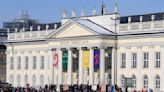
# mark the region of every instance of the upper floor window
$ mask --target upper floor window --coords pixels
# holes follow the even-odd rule
[[[126,68],[126,55],[127,54],[123,53],[121,55],[121,68]]]
[[[144,68],[148,68],[149,64],[149,53],[143,53],[143,59],[144,63],[143,66]]]
[[[43,69],[44,69],[44,67],[45,57],[43,56],[41,56],[41,64],[40,68]]]
[[[25,58],[25,69],[28,69],[29,63],[29,59],[27,55]]]
[[[21,69],[21,57],[19,55],[17,62],[18,60],[17,65],[17,69]]]
[[[10,69],[14,69],[14,57],[10,57]]]
[[[156,52],[155,59],[155,66],[156,68],[160,68],[160,61],[161,57],[160,52]]]
[[[33,56],[33,69],[36,69],[37,64],[37,60],[36,56]]]
[[[137,66],[137,53],[132,53],[132,68],[136,68]]]

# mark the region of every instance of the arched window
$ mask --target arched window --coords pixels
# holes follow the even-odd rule
[[[36,85],[36,76],[34,75],[32,77],[32,81],[33,83],[32,84],[34,88]]]
[[[24,83],[25,87],[27,83],[28,85],[28,76],[26,74],[24,77]]]
[[[143,88],[148,88],[148,78],[146,74],[143,78]]]
[[[14,84],[14,76],[12,75],[10,75],[10,83],[13,84]]]
[[[133,87],[136,88],[136,76],[134,75],[132,76],[133,82]]]
[[[125,78],[123,74],[121,77],[121,86],[124,87],[124,84],[125,80],[124,82]]]
[[[20,75],[17,75],[17,86],[20,87],[21,85],[21,79]]]
[[[44,84],[44,76],[42,74],[40,77],[40,84],[43,88]]]
[[[155,78],[155,87],[156,89],[160,89],[160,77],[157,75]]]

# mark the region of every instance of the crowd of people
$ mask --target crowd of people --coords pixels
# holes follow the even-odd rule
[[[89,85],[82,85],[84,84],[78,85],[62,85],[58,86],[54,85],[45,85],[45,87],[33,88],[35,87],[29,87],[31,86],[27,84],[26,87],[14,87],[10,84],[8,83],[0,82],[0,92],[113,92],[112,90],[116,90],[114,92],[122,92],[122,89],[116,86],[114,87],[115,86],[105,85],[100,85],[102,86],[96,85],[91,86]]]
[[[123,91],[120,87],[116,86],[118,85],[113,86],[109,85],[104,85],[106,84],[99,86],[101,85],[82,85],[84,84],[78,85],[59,85],[61,86],[57,85],[59,86],[55,85],[46,85],[43,87],[36,88],[32,87],[31,88],[29,84],[26,85],[26,87],[13,87],[11,84],[2,82],[0,80],[0,92],[129,92],[126,90]],[[135,92],[154,92],[152,91],[145,91],[141,90],[143,91],[132,91]]]

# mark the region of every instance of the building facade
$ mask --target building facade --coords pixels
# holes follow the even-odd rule
[[[4,43],[7,39],[7,30],[1,29],[0,30],[0,81],[1,81],[5,82],[6,80],[6,45],[5,47]]]
[[[45,30],[40,30],[40,27],[38,27],[38,31],[33,31],[32,26],[30,31],[26,31],[11,33],[8,34],[8,39],[6,43],[7,49],[7,81],[15,86],[24,86],[27,84],[37,87],[38,86],[42,86],[46,84],[88,84],[92,85],[97,84],[116,84],[121,87],[124,87],[125,82],[125,78],[133,78],[133,88],[130,90],[145,90],[149,88],[153,89],[156,92],[160,91],[164,91],[164,68],[163,64],[164,48],[164,31],[164,13],[158,13],[141,15],[129,16],[124,16],[120,17],[118,13],[111,14],[107,14],[90,16],[75,17],[75,13],[73,18],[62,18],[61,25],[58,29],[55,24],[53,29],[49,29],[49,26],[47,24]]]

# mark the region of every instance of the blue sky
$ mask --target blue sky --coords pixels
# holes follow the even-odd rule
[[[61,20],[61,14],[64,9],[66,10],[70,17],[71,10],[74,9],[77,13],[78,16],[80,16],[81,8],[82,10],[83,6],[86,12],[86,15],[91,15],[94,7],[96,6],[98,13],[100,14],[102,0],[1,0],[0,3],[0,27],[2,27],[2,22],[11,20],[14,18],[18,18],[20,10],[26,11],[25,10],[29,11],[31,18],[35,18],[40,20],[40,22],[48,23],[51,22],[57,22]],[[164,12],[164,0],[118,0],[118,5],[120,14],[123,15],[127,15],[140,14],[156,12]],[[108,13],[112,13],[113,12],[114,4],[114,0],[103,0],[107,7]]]

